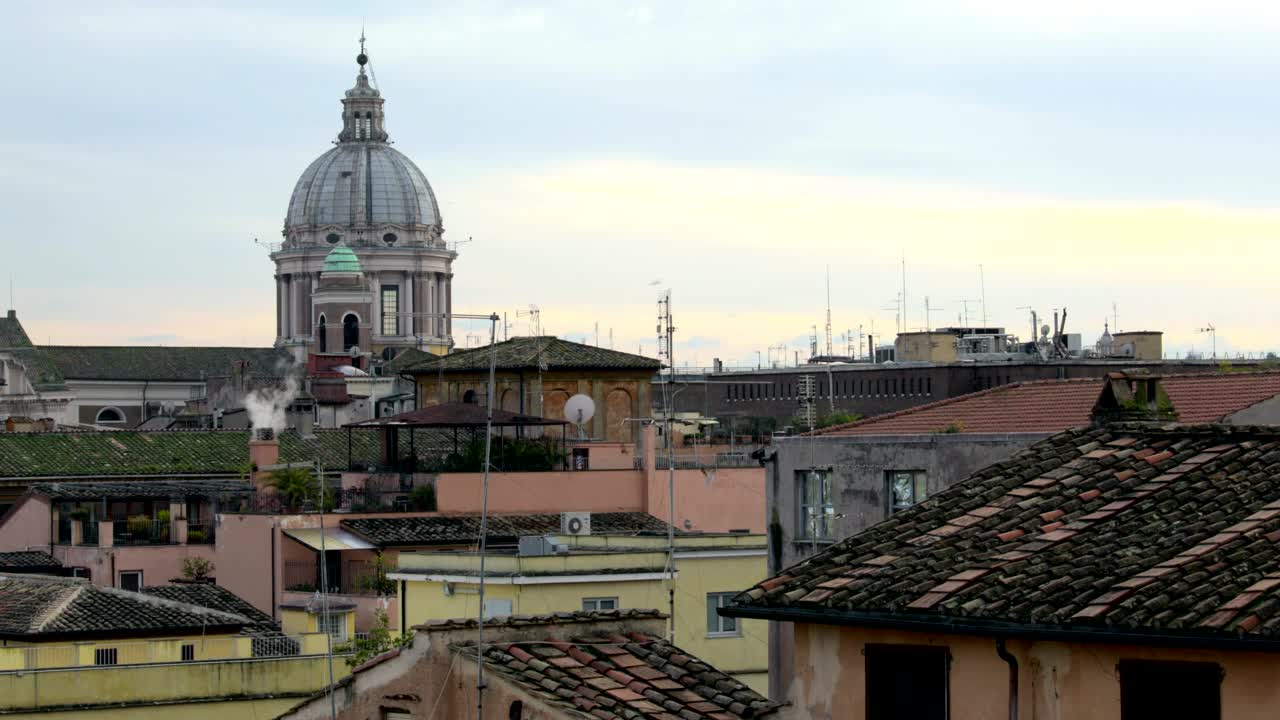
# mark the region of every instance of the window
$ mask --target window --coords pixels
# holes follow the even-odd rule
[[[386,233],[383,237],[383,241],[388,245],[394,245],[398,240],[397,236],[393,233]]]
[[[78,578],[90,579],[91,577],[90,569],[86,567],[73,567],[71,570],[71,577]]]
[[[729,604],[736,593],[732,592],[707,593],[707,636],[712,637],[719,637],[740,636],[741,632],[738,625],[738,618],[724,617],[718,614],[717,610]]]
[[[1219,720],[1221,713],[1220,689],[1222,676],[1221,668],[1214,663],[1120,660],[1119,673],[1121,696],[1121,720],[1143,720],[1175,717],[1190,720]]]
[[[122,411],[113,407],[102,408],[97,414],[95,424],[104,424],[123,423],[125,419]]]
[[[583,612],[614,610],[618,609],[618,599],[615,597],[607,598],[584,598],[582,604]]]
[[[341,238],[337,233],[331,233],[326,236],[326,241],[331,244],[335,244],[339,242]]]
[[[522,720],[523,716],[523,702],[520,700],[515,700],[510,703],[508,714],[508,720]]]
[[[139,592],[143,585],[143,573],[140,569],[135,571],[121,571],[119,574],[119,588],[126,591]]]
[[[390,285],[382,286],[381,293],[382,327],[382,335],[399,335],[398,301],[399,291],[398,286]]]
[[[317,628],[319,632],[326,632],[334,642],[345,642],[347,639],[347,613],[322,613],[317,616]]]
[[[927,495],[927,475],[925,471],[919,470],[902,471],[892,470],[886,473],[889,502],[889,512],[893,513],[910,507],[926,499]]]
[[[194,644],[183,644],[181,647],[181,660],[184,662],[194,661],[195,657]]]
[[[327,352],[327,342],[326,319],[325,315],[321,314],[318,321],[317,331],[319,347],[319,352],[323,353]]]
[[[385,709],[382,712],[382,720],[412,720],[412,715],[409,711]]]
[[[399,351],[395,348],[391,347],[385,347],[382,352],[382,356],[383,360],[389,362],[394,359],[397,355]]]
[[[486,599],[484,606],[484,612],[483,614],[486,619],[498,617],[510,616],[513,611],[513,601],[509,599]]]
[[[899,718],[909,718],[921,720],[945,720],[949,714],[948,695],[949,654],[946,647],[868,644],[864,647],[867,720],[895,720]]]
[[[833,540],[834,524],[834,508],[831,484],[831,474],[829,470],[811,469],[797,471],[797,484],[800,515],[797,536],[802,539],[813,540]]]
[[[343,319],[343,350],[347,351],[358,345],[359,339],[359,320],[354,314],[348,314]]]
[[[116,665],[118,662],[118,648],[96,648],[94,665]]]

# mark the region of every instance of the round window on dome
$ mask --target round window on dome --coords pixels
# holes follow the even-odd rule
[[[326,241],[331,244],[336,244],[341,240],[341,236],[335,233],[331,233],[326,236]]]
[[[396,243],[398,239],[396,234],[392,233],[385,233],[382,239],[387,245],[392,245]]]

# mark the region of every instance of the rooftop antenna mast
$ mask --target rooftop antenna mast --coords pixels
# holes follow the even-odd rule
[[[908,324],[908,313],[907,315],[908,301],[906,276],[905,250],[903,251],[901,263],[901,272],[902,276],[901,289],[901,328],[900,332],[906,331]]]
[[[925,329],[927,333],[931,331],[931,315],[935,312],[942,312],[945,308],[932,308],[930,305],[930,300],[928,296],[925,296],[926,318],[926,325]]]
[[[830,291],[830,267],[828,263],[826,267],[826,319],[825,330],[826,354],[829,358],[833,355],[832,326],[831,308]]]
[[[1196,332],[1210,334],[1212,345],[1212,357],[1216,360],[1216,326],[1212,323],[1208,323],[1206,327],[1198,328]]]
[[[537,337],[542,337],[542,329],[540,321],[540,311],[537,305],[531,303],[526,310],[517,311],[517,318],[529,317],[534,336]]]
[[[477,696],[478,718],[484,718],[484,692],[486,688],[484,669],[484,629],[485,611],[484,607],[488,518],[488,499],[491,456],[493,413],[493,403],[496,392],[496,330],[500,317],[494,313],[489,316],[490,326],[490,346],[487,391],[486,396],[486,418],[483,473],[482,478],[482,503],[479,533],[479,561],[477,647]]]
[[[984,328],[987,327],[987,316],[985,300],[985,274],[983,265],[979,263],[980,279],[981,305],[982,313],[982,324]]]
[[[671,291],[668,289],[659,296],[657,328],[659,359],[666,358],[668,365],[668,381],[662,384],[663,392],[663,409],[664,439],[666,444],[668,465],[668,514],[666,572],[669,616],[668,621],[668,639],[673,641],[675,632],[674,575],[675,571],[674,554],[675,510],[674,506],[675,462],[674,452],[675,448],[671,433],[673,409],[673,385],[675,378],[675,364],[673,356],[673,338],[675,330],[671,310]]]

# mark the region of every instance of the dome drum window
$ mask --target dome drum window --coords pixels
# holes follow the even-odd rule
[[[331,244],[336,244],[341,240],[341,236],[335,233],[329,233],[326,237],[326,241]]]
[[[383,235],[383,242],[388,245],[394,245],[398,239],[396,233],[387,233]]]

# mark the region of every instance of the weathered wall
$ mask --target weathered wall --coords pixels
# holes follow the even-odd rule
[[[92,583],[117,588],[120,571],[141,571],[144,585],[164,585],[181,576],[182,563],[188,557],[198,557],[214,561],[216,556],[213,547],[208,545],[138,545],[110,547],[54,545],[54,554],[66,567],[83,567],[89,569]],[[222,567],[215,567],[215,577]]]
[[[268,614],[278,617],[278,605],[282,592],[282,562],[280,556],[280,538],[274,515],[255,515],[223,514],[218,516],[219,525],[216,537],[216,564],[215,575],[219,584]]]
[[[263,711],[253,703],[224,703],[215,701],[182,707],[182,702],[211,698],[239,698],[261,696],[280,698],[292,697],[294,703],[322,688],[327,680],[327,664],[323,656],[297,658],[205,663],[188,663],[78,668],[66,671],[0,672],[0,708],[27,709],[120,704],[137,705],[117,716],[134,717],[149,705],[162,704],[166,716],[225,718],[251,716],[254,710]],[[334,662],[334,674],[341,678],[349,672],[344,662]],[[270,704],[269,709],[277,711],[279,704]],[[179,710],[167,703],[178,703]]]
[[[799,509],[796,482],[796,471],[828,467],[832,469],[836,522],[834,539],[843,539],[887,518],[889,501],[886,472],[896,470],[925,470],[928,476],[927,487],[931,495],[989,465],[1007,459],[1020,450],[1046,437],[1043,433],[982,434],[974,433],[938,434],[923,435],[808,437],[784,438],[777,440],[776,479],[769,484],[767,503],[780,530],[778,546],[770,549],[778,563],[770,570],[779,570],[797,562],[821,548],[798,540]]]
[[[1019,662],[1019,716],[1043,720],[1120,720],[1120,682],[1115,668],[1121,660],[1193,661],[1218,663],[1223,668],[1221,717],[1236,720],[1260,720],[1274,718],[1280,705],[1280,666],[1274,654],[1230,651],[1010,640],[1007,647]],[[1008,666],[996,655],[994,639],[803,624],[796,626],[796,660],[790,706],[780,716],[786,720],[847,718],[853,720],[865,717],[865,644],[874,643],[946,646],[952,655],[949,677],[951,715],[970,720],[1005,720],[1008,716]]]

